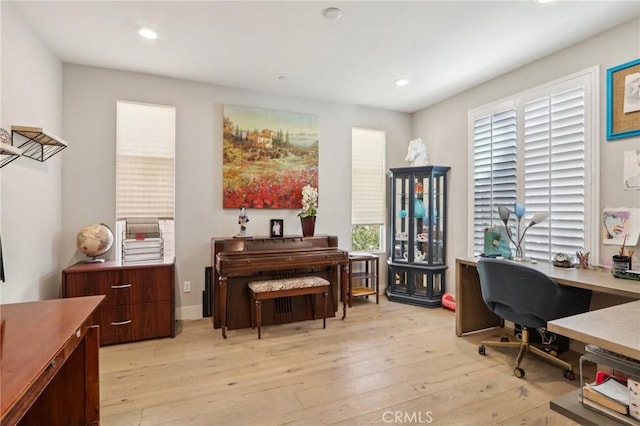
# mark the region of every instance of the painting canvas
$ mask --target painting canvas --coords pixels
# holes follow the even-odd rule
[[[315,115],[245,107],[224,105],[223,145],[223,208],[239,208],[242,204],[249,208],[301,208],[302,204],[301,188],[308,185],[318,188],[318,160],[319,144],[317,119]]]

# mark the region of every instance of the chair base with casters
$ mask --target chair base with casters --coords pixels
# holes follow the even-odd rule
[[[503,337],[498,341],[481,341],[478,351],[480,355],[486,355],[486,346],[493,347],[518,348],[519,351],[515,361],[515,366],[513,372],[514,376],[522,379],[525,375],[525,371],[519,366],[527,352],[530,352],[564,369],[562,376],[570,380],[575,380],[575,375],[572,364],[557,358],[553,350],[548,352],[529,342],[529,329],[523,326],[522,333],[522,341],[510,341],[508,337]]]

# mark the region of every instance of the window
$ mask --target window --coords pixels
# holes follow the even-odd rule
[[[385,132],[376,130],[353,128],[352,134],[352,249],[363,251],[384,251],[383,239],[386,208],[385,197]]]
[[[160,219],[160,225],[164,241],[164,257],[173,257],[175,252],[174,247],[174,172],[175,146],[175,107],[145,104],[118,100],[117,108],[116,196],[116,241],[120,247],[125,218],[155,217]]]
[[[597,119],[594,105],[597,105],[597,71],[596,67],[517,95],[510,99],[470,112],[471,141],[474,147],[471,165],[473,217],[471,219],[473,232],[472,251],[477,254],[483,251],[485,227],[502,225],[496,208],[502,204],[513,210],[514,201],[524,202],[527,210],[523,224],[536,212],[549,212],[549,219],[529,229],[525,237],[524,246],[526,256],[533,259],[550,261],[556,252],[596,251],[597,245],[595,228],[598,215],[597,192],[592,175],[597,168]]]

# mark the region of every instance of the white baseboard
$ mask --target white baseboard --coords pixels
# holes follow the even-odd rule
[[[202,305],[192,305],[190,306],[184,306],[176,308],[176,320],[190,320],[201,319],[203,318],[202,313]]]

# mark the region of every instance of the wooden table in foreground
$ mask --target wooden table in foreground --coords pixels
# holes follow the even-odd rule
[[[39,425],[58,426],[99,424],[99,326],[92,325],[91,316],[105,296],[83,297],[0,305],[0,316],[2,327],[0,346],[0,371],[2,379],[0,385],[0,425]]]
[[[466,333],[502,325],[502,320],[487,308],[482,298],[477,270],[476,268],[477,258],[457,258],[456,263],[456,333],[459,337]],[[592,290],[592,291],[627,297],[633,299],[640,299],[640,282],[632,280],[621,279],[613,277],[609,272],[569,268],[554,267],[551,263],[541,263],[535,264],[527,264],[546,274],[559,284]]]
[[[594,344],[603,348],[640,361],[640,300],[551,321],[548,324],[548,330],[587,343]],[[550,401],[550,408],[581,424],[598,426],[621,424],[604,415],[584,407],[580,401],[579,389]],[[633,281],[639,286],[639,282]]]

